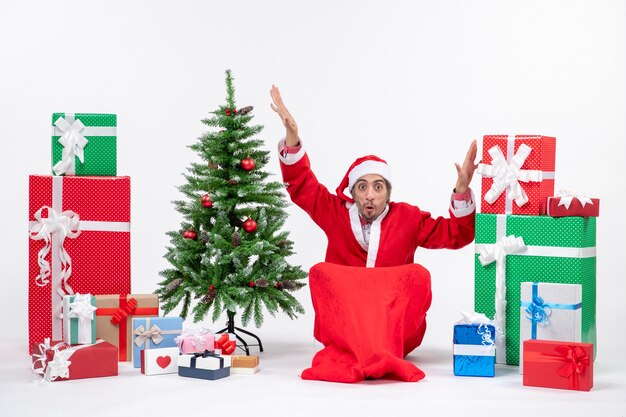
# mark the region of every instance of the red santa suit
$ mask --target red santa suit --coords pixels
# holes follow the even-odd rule
[[[286,152],[283,140],[279,145],[280,163],[283,178],[292,201],[308,213],[312,219],[326,234],[328,241],[325,259],[327,263],[356,267],[396,267],[413,263],[417,247],[458,249],[473,242],[475,209],[472,195],[469,201],[451,202],[449,218],[435,217],[411,204],[389,202],[384,212],[365,227],[356,204],[343,193],[348,183],[348,175],[352,185],[355,176],[376,173],[389,180],[386,163],[378,158],[375,166],[353,165],[335,194],[319,183],[311,169],[309,159],[303,148],[296,148],[294,153]],[[317,353],[310,368],[302,372],[302,378],[342,382],[356,382],[367,378],[394,377],[407,381],[416,381],[424,377],[424,373],[411,363],[402,359],[421,343],[426,327],[425,317],[431,302],[430,275],[425,268],[416,265],[411,271],[411,285],[398,290],[390,286],[388,296],[396,301],[389,302],[393,307],[382,306],[382,311],[389,312],[389,318],[382,315],[366,318],[354,317],[355,307],[369,294],[360,294],[343,279],[352,272],[325,267],[311,268],[311,293],[316,314],[314,333],[315,338],[324,344],[325,348]],[[399,344],[389,339],[389,345],[381,345],[380,333],[396,331],[388,326],[397,326],[401,331]],[[361,291],[378,292],[377,285],[368,287],[370,281],[360,281]],[[343,277],[334,281],[327,278],[333,271]],[[399,323],[390,323],[390,316],[401,317]],[[364,332],[362,321],[366,320],[370,327]],[[405,306],[403,311],[389,311],[401,305]],[[364,340],[364,333],[373,335],[370,341]],[[413,290],[405,298],[406,288]],[[345,306],[350,313],[340,313]],[[375,327],[376,331],[368,332]]]

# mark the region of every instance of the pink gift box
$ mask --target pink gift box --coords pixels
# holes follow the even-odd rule
[[[209,331],[193,331],[185,330],[182,335],[175,339],[181,353],[184,354],[201,353],[207,350],[209,351],[213,351],[215,347],[215,337],[213,333]]]

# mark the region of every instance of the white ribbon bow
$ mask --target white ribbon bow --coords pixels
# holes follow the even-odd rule
[[[573,199],[577,199],[581,202],[582,208],[587,204],[592,204],[593,206],[593,201],[584,194],[579,192],[575,190],[560,190],[556,196],[560,198],[558,206],[565,206],[566,209],[570,209],[569,208]]]
[[[44,240],[45,244],[38,254],[38,264],[40,268],[40,272],[36,279],[37,285],[44,286],[48,284],[51,271],[49,262],[45,259],[51,248],[51,233],[57,233],[59,241],[59,257],[61,261],[61,277],[63,286],[67,289],[68,293],[72,292],[67,283],[72,271],[72,263],[69,255],[64,248],[63,244],[66,237],[75,238],[80,235],[80,217],[74,212],[69,210],[64,211],[59,214],[53,209],[47,206],[43,206],[33,215],[37,222],[30,225],[30,238],[34,240]],[[43,219],[42,214],[43,209],[47,209],[47,217]]]
[[[86,294],[82,295],[78,293],[74,297],[73,302],[69,303],[70,310],[68,314],[68,318],[78,318],[79,322],[83,323],[89,321],[93,320],[93,313],[97,308],[91,304],[91,294]]]
[[[506,255],[521,252],[527,248],[522,237],[517,237],[511,235],[503,237],[493,245],[487,245],[485,249],[480,250],[479,255],[479,260],[484,267],[492,262],[496,262],[496,273],[495,282],[496,286],[495,299],[495,304],[494,325],[496,329],[496,339],[495,337],[497,359],[498,363],[505,363],[502,357],[505,353],[506,315]]]
[[[522,188],[519,182],[538,182],[542,181],[542,172],[538,170],[526,170],[520,169],[532,150],[532,148],[525,144],[521,144],[518,149],[517,153],[512,157],[509,163],[498,146],[491,147],[488,152],[492,158],[492,165],[482,164],[478,165],[477,172],[481,175],[488,178],[493,178],[493,183],[491,188],[485,195],[485,200],[492,205],[502,193],[508,188],[507,199],[515,201],[519,208],[528,202],[528,196]]]
[[[32,357],[37,359],[32,363],[32,368],[35,374],[41,376],[41,382],[51,382],[59,378],[69,378],[69,365],[72,363],[68,359],[74,352],[66,343],[59,343],[52,347],[50,345],[50,338],[45,338],[43,343],[40,343],[38,348],[40,353],[34,353]],[[47,361],[47,351],[50,350],[54,351],[53,359],[51,361]],[[61,347],[66,347],[68,349],[60,350]],[[36,366],[41,363],[41,367]]]
[[[75,174],[75,156],[79,159],[81,163],[84,163],[84,147],[89,143],[82,133],[85,128],[84,124],[77,119],[70,124],[64,117],[60,117],[56,120],[55,124],[63,133],[58,142],[63,146],[62,157],[61,161],[54,165],[53,170],[56,175],[71,174]]]
[[[144,326],[145,325],[140,325],[134,332],[137,337],[135,337],[134,342],[139,348],[145,343],[147,344],[149,340],[152,340],[156,345],[160,344],[162,340],[165,340],[161,334],[161,329],[154,323],[148,331]]]

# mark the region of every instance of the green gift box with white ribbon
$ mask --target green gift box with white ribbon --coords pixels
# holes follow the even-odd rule
[[[82,344],[94,344],[96,341],[96,304],[95,297],[90,294],[77,294],[71,295],[65,295],[63,298],[63,341],[69,345]]]
[[[113,114],[67,113],[54,113],[52,117],[52,169],[54,175],[101,176],[117,176],[117,136],[116,132],[117,116]]]
[[[568,284],[580,284],[582,288],[582,315],[581,338],[583,342],[596,344],[596,217],[566,217],[556,218],[544,216],[487,214],[477,213],[476,218],[475,255],[475,311],[481,312],[494,319],[496,330],[496,362],[514,365],[519,365],[520,343],[520,302],[521,282],[538,282]],[[594,355],[597,350],[594,345]]]

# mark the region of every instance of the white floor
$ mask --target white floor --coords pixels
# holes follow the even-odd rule
[[[595,363],[594,386],[592,392],[583,392],[523,387],[517,367],[497,366],[495,378],[470,378],[452,376],[450,347],[425,345],[417,350],[408,358],[427,373],[425,380],[415,383],[384,381],[369,381],[357,384],[343,384],[301,380],[298,373],[308,366],[317,346],[310,340],[288,340],[287,335],[269,335],[264,340],[264,351],[261,355],[261,371],[254,375],[234,375],[223,380],[211,381],[182,378],[174,374],[146,377],[128,363],[120,364],[118,377],[102,378],[61,382],[43,385],[32,382],[29,359],[23,350],[23,342],[6,338],[1,342],[0,377],[0,401],[3,416],[142,416],[209,416],[232,417],[236,415],[285,416],[323,415],[340,416],[422,416],[437,413],[462,416],[516,415],[569,416],[626,416],[626,363],[610,362],[599,357]]]

